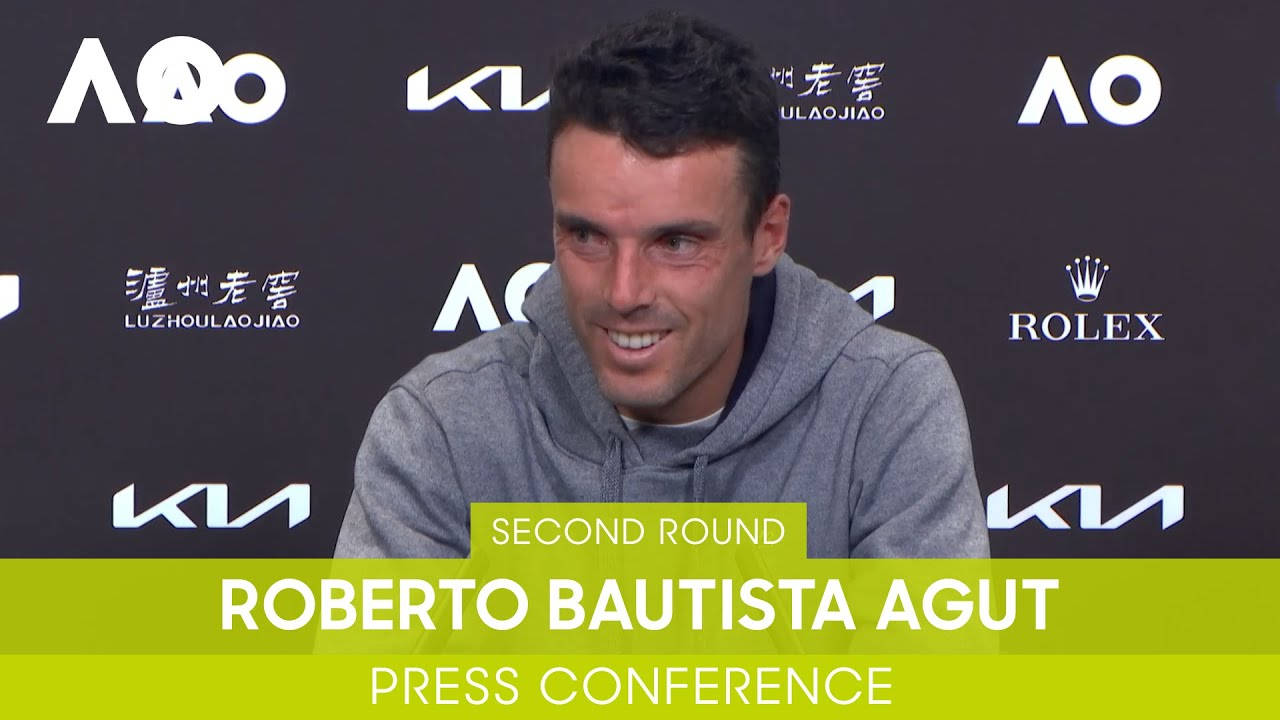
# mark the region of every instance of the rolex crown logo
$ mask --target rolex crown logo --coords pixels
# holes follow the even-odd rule
[[[1071,280],[1073,290],[1077,299],[1083,302],[1089,303],[1097,299],[1106,274],[1109,270],[1109,265],[1102,265],[1100,259],[1086,255],[1083,260],[1076,258],[1073,265],[1067,265],[1065,268]]]

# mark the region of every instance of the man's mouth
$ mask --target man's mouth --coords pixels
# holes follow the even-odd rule
[[[625,333],[610,329],[606,331],[611,341],[620,348],[635,350],[645,349],[657,343],[668,334],[670,330],[664,330],[636,333]]]

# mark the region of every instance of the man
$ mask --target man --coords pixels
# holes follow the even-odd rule
[[[962,403],[946,362],[936,350],[908,336],[875,325],[847,294],[785,256],[791,199],[778,192],[780,173],[777,103],[773,84],[749,47],[717,28],[686,16],[660,13],[610,31],[558,65],[551,85],[548,160],[556,262],[531,291],[523,307],[529,324],[510,324],[446,353],[430,356],[393,386],[375,411],[356,463],[356,485],[335,552],[341,557],[462,557],[469,553],[469,503],[480,501],[774,501],[806,503],[810,557],[983,557],[989,551]]]

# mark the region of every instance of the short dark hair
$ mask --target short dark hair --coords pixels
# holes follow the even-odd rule
[[[741,180],[747,195],[746,229],[749,235],[755,228],[768,204],[778,192],[781,172],[777,91],[764,66],[759,63],[753,48],[724,30],[695,17],[675,12],[654,12],[637,21],[609,28],[605,33],[556,62],[550,89],[547,153],[549,171],[552,144],[560,132],[575,123],[593,130],[617,134],[628,144],[653,157],[670,157],[699,147],[732,144],[741,148]]]

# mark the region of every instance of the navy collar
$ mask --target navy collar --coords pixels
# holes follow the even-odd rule
[[[777,289],[776,271],[771,271],[766,276],[754,278],[750,289],[748,315],[745,332],[743,352],[739,367],[717,424],[727,417],[749,381],[763,353],[772,327]]]

